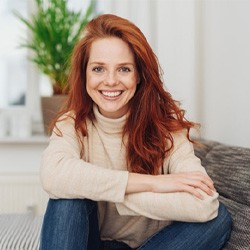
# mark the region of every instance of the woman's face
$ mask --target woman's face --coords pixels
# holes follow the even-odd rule
[[[86,72],[86,88],[89,95],[99,108],[100,113],[106,117],[111,118],[118,118],[124,115],[128,110],[128,103],[135,93],[138,80],[138,75],[133,54],[127,43],[118,38],[113,37],[111,38],[106,38],[95,40],[92,44],[90,50],[90,54]]]

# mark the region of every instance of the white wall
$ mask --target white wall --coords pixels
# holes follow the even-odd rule
[[[164,71],[165,86],[173,96],[175,99],[180,101],[187,113],[188,118],[191,119],[198,120],[198,110],[197,99],[196,99],[198,88],[196,88],[196,78],[195,74],[196,70],[195,66],[196,56],[196,50],[195,46],[196,38],[195,34],[196,30],[195,21],[195,5],[194,1],[170,1],[159,0],[155,1],[156,6],[157,32],[157,55]]]
[[[203,115],[202,120],[205,127],[205,137],[225,142],[231,144],[235,144],[250,147],[250,57],[250,1],[239,0],[237,1],[230,0],[226,1],[205,1],[202,7],[203,15],[203,62],[203,73],[202,77],[203,91]]]
[[[172,94],[175,99],[180,100],[187,111],[188,118],[201,123],[202,127],[202,136],[209,139],[215,140],[229,144],[250,147],[250,132],[248,128],[250,123],[250,92],[250,31],[249,27],[250,19],[250,0],[133,0],[100,0],[100,11],[117,14],[129,19],[136,23],[145,34],[158,57],[165,74],[164,78],[166,87]]]
[[[155,49],[156,43],[155,39],[156,31],[155,27],[157,19],[155,18],[156,6],[154,1],[150,0],[98,0],[98,5],[97,13],[108,13],[118,15],[128,19],[135,23],[142,31],[148,40],[151,46]]]

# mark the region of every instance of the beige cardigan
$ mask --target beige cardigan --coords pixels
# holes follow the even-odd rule
[[[80,159],[80,147],[75,132],[73,119],[69,118],[57,124],[64,136],[61,137],[53,133],[50,139],[49,147],[44,151],[41,169],[41,180],[43,187],[51,197],[55,199],[62,198],[86,198],[98,201],[99,221],[101,237],[104,240],[116,240],[124,242],[133,248],[140,246],[146,239],[175,220],[180,221],[184,221],[203,222],[212,219],[217,216],[218,208],[218,192],[211,197],[201,191],[205,198],[201,200],[188,193],[181,192],[175,193],[155,193],[147,192],[125,195],[126,186],[128,179],[128,172],[126,166],[125,153],[125,149],[122,143],[122,128],[126,120],[126,116],[116,119],[109,119],[101,115],[95,106],[94,111],[96,121],[87,121],[88,136],[84,138],[84,157]],[[165,160],[163,168],[164,174],[191,171],[198,171],[205,172],[198,158],[194,155],[193,146],[182,132],[173,135],[174,141],[174,148],[169,157]]]

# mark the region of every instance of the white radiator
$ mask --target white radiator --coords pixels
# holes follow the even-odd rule
[[[23,174],[17,175],[18,174],[12,175],[8,175],[0,174],[0,214],[19,214],[21,213],[32,212],[36,214],[42,215],[45,211],[48,198],[47,194],[42,190],[39,179],[38,175],[27,174],[27,175]]]

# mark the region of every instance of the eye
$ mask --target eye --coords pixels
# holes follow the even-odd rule
[[[99,73],[99,72],[103,72],[104,71],[103,67],[99,66],[97,66],[93,68],[92,71]]]
[[[121,72],[131,72],[131,69],[128,67],[122,67],[118,70]]]

